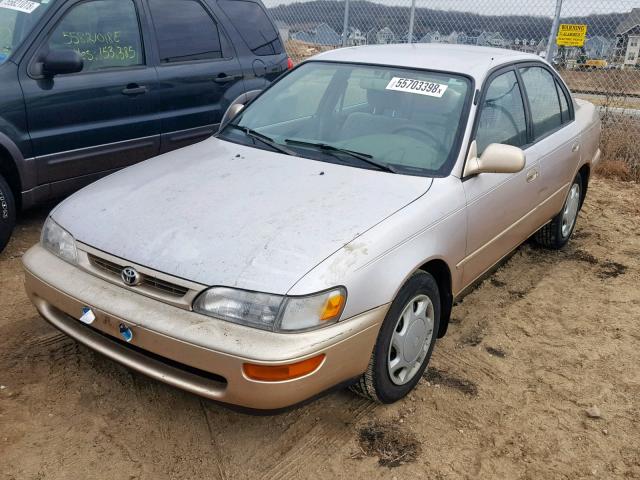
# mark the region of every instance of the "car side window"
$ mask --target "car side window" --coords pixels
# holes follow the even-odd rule
[[[76,5],[66,12],[49,37],[45,48],[51,50],[73,49],[82,57],[84,64],[82,72],[88,72],[111,68],[122,68],[144,64],[144,58],[141,37],[135,5],[132,0],[91,0]]]
[[[571,119],[571,115],[569,107],[569,100],[565,92],[562,88],[556,79],[556,86],[558,94],[559,100],[560,98],[561,116],[562,124],[568,123]]]
[[[198,0],[149,0],[149,5],[158,43],[159,54],[161,63],[172,63],[196,60],[217,59],[223,57],[219,31],[217,24]]]
[[[278,33],[273,24],[261,6],[257,3],[245,0],[224,0],[217,3],[230,19],[233,24],[239,32],[253,53],[257,55],[270,55],[283,53],[284,49]]]
[[[478,154],[482,153],[487,146],[492,143],[506,144],[521,147],[527,143],[527,132],[524,105],[517,78],[513,71],[509,71],[494,78],[489,85],[481,108],[476,138]]]
[[[561,126],[562,122],[562,118],[559,98],[555,81],[551,73],[542,67],[526,67],[520,69],[523,82],[530,106],[533,125],[533,131],[534,139],[537,140]]]

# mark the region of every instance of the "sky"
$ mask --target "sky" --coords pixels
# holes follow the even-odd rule
[[[463,11],[492,15],[530,15],[553,16],[555,11],[556,0],[416,0],[416,7]],[[640,0],[563,0],[562,16],[581,16],[596,13],[629,12],[632,8],[640,8]],[[393,6],[411,6],[411,0],[373,0],[377,3]],[[287,4],[294,3],[301,0],[262,0],[267,7],[273,7],[279,4]]]

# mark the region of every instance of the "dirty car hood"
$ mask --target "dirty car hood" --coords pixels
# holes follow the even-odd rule
[[[169,274],[207,285],[223,285],[274,293],[285,293],[306,273],[328,256],[426,192],[432,183],[429,178],[400,175],[315,161],[262,150],[211,138],[195,145],[157,157],[109,176],[76,193],[53,211],[52,217],[79,241],[126,260]]]

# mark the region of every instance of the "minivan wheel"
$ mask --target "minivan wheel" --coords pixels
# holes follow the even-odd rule
[[[575,226],[582,199],[582,181],[581,174],[578,173],[573,182],[561,211],[547,224],[538,231],[534,236],[534,240],[540,245],[546,248],[553,249],[559,249],[565,246],[572,234]]]
[[[420,270],[408,280],[398,293],[389,310],[381,327],[367,370],[351,388],[355,392],[372,400],[382,403],[392,403],[406,396],[418,383],[431,357],[439,328],[441,310],[438,286],[432,275]]]
[[[0,174],[0,252],[2,252],[8,242],[15,225],[16,213],[15,200],[12,191],[4,178]]]

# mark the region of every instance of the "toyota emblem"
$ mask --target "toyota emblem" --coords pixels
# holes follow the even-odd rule
[[[123,268],[120,275],[122,280],[126,285],[130,286],[134,286],[139,285],[141,281],[141,277],[139,273],[132,267],[127,266]]]

